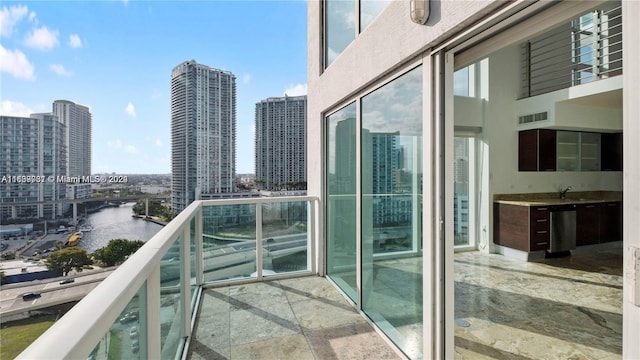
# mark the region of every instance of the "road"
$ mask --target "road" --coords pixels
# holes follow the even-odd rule
[[[26,283],[22,286],[4,286],[0,292],[0,315],[4,317],[30,310],[35,310],[82,299],[87,294],[91,291],[105,278],[115,270],[107,270],[107,271],[96,273],[82,274],[74,276],[75,282],[70,284],[59,285],[62,278],[58,278],[54,281],[48,282],[39,282],[36,284]],[[41,297],[26,301],[22,300],[22,294],[30,292],[41,292]]]

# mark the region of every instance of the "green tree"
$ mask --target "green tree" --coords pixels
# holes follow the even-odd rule
[[[153,216],[158,217],[164,219],[168,219],[165,221],[169,221],[173,218],[171,211],[167,207],[162,204],[160,200],[154,199],[149,199],[149,216]],[[137,215],[145,215],[145,199],[141,199],[136,202],[132,208],[132,211]]]
[[[105,246],[97,250],[92,254],[93,258],[102,262],[107,266],[113,266],[124,261],[126,257],[133,253],[145,244],[139,240],[113,239]]]
[[[3,260],[14,260],[16,257],[14,252],[5,252],[7,253],[2,253],[2,255],[0,257]]]
[[[90,265],[93,263],[84,249],[77,247],[71,247],[52,252],[45,261],[47,268],[52,271],[56,271],[61,273],[65,277],[73,268],[80,273],[85,265]]]

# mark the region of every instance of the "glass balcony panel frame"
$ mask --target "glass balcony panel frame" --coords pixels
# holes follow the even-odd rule
[[[316,225],[319,202],[316,197],[308,196],[292,196],[288,197],[264,197],[260,198],[205,200],[202,203],[203,208],[209,206],[219,206],[249,204],[253,206],[253,210],[255,213],[255,235],[253,239],[263,239],[263,204],[289,203],[306,202],[308,223],[307,226],[307,269],[301,271],[285,272],[273,274],[269,273],[267,275],[269,280],[280,279],[317,273],[321,270],[318,265],[318,261],[320,250],[317,245],[316,237]],[[255,240],[252,246],[255,265],[254,273],[249,276],[238,277],[230,279],[208,280],[204,276],[203,286],[210,288],[220,286],[232,285],[260,281],[265,277],[263,264],[264,258],[264,250],[266,243],[261,246],[255,247]],[[203,254],[204,263],[202,272],[207,273],[206,254]],[[251,244],[245,244],[244,246],[248,246]]]
[[[188,345],[204,280],[203,272],[202,229],[203,206],[237,204],[251,204],[258,209],[263,209],[261,204],[285,202],[306,202],[309,223],[307,227],[308,241],[307,271],[280,274],[269,276],[269,280],[312,274],[319,268],[317,256],[320,252],[315,239],[319,202],[317,197],[297,196],[289,197],[236,199],[197,201],[190,205],[109,276],[63,317],[19,355],[16,359],[51,358],[88,358],[111,329],[129,310],[130,303],[134,297],[138,299],[139,318],[138,336],[145,336],[139,342],[138,356],[142,358],[181,357]],[[146,316],[146,314],[161,314],[163,304],[160,294],[172,290],[177,315],[169,326],[174,329],[174,344],[163,349],[161,329],[162,316]],[[162,266],[169,266],[179,270],[179,284],[162,284]],[[254,278],[239,282],[250,282],[261,281],[263,276],[260,266]],[[253,254],[257,263],[261,265],[262,247],[258,246]],[[256,218],[257,236],[261,230],[261,214]],[[68,329],[74,329],[74,336],[69,336]],[[224,287],[230,282],[223,282]]]

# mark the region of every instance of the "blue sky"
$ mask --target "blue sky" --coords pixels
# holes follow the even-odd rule
[[[306,0],[287,1],[2,1],[0,24],[0,115],[28,116],[32,113],[51,112],[53,100],[64,99],[90,107],[93,119],[92,144],[92,172],[141,173],[170,173],[170,76],[172,68],[188,59],[212,67],[235,73],[237,86],[237,173],[253,173],[253,131],[255,103],[273,96],[306,94]]]

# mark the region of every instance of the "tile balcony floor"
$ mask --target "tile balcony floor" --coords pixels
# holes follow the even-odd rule
[[[455,290],[455,359],[620,359],[622,352],[622,249],[612,249],[590,254],[575,254],[569,257],[547,259],[537,262],[525,262],[500,255],[475,252],[457,253],[454,258]],[[318,277],[300,278],[208,289],[203,292],[194,338],[190,344],[189,359],[399,359],[394,352],[326,279]],[[420,258],[381,262],[385,269],[376,272],[376,281],[384,280],[391,270],[403,269],[420,272]],[[402,333],[409,329],[421,324],[406,324],[397,328]],[[418,275],[413,281],[422,281]],[[396,270],[394,278],[399,281]]]
[[[203,291],[194,337],[190,345],[188,359],[297,359],[399,359],[399,357],[328,281],[320,277],[311,276],[292,279],[278,280],[208,289]]]

